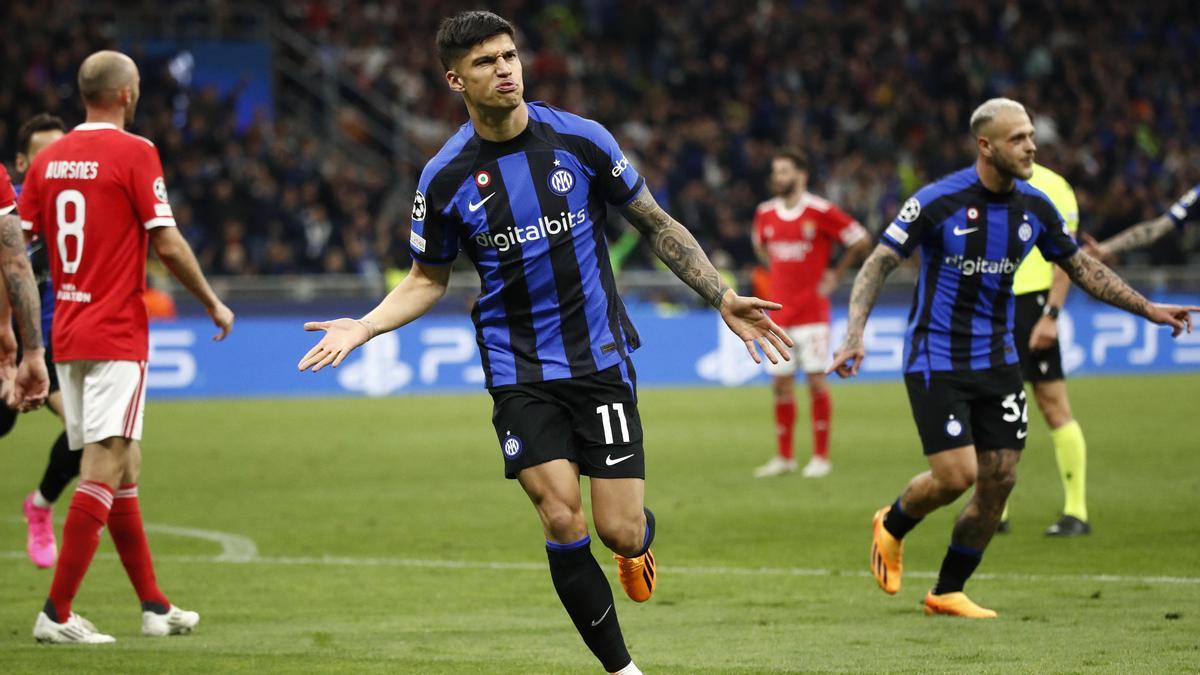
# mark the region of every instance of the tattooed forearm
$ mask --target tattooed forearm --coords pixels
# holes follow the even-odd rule
[[[725,283],[696,240],[686,228],[663,210],[656,202],[648,189],[643,188],[635,199],[622,209],[623,214],[647,239],[656,255],[683,281],[692,288],[712,306],[719,309],[729,286]]]
[[[40,301],[30,263],[26,252],[24,236],[17,218],[11,215],[0,217],[0,268],[3,274],[9,298],[23,344],[29,349],[41,348],[43,344],[40,317]]]
[[[853,345],[861,342],[867,319],[877,299],[886,278],[902,261],[895,252],[879,244],[864,263],[855,279],[851,293],[846,342]]]
[[[1167,216],[1159,216],[1158,218],[1140,223],[1129,228],[1105,241],[1101,245],[1106,252],[1114,254],[1144,247],[1150,244],[1169,233],[1174,227],[1173,223]]]
[[[1082,251],[1078,251],[1070,257],[1059,263],[1075,284],[1094,297],[1102,301],[1141,316],[1146,316],[1147,312],[1148,300],[1102,263]]]

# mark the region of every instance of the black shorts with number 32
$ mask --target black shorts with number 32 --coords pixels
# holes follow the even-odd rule
[[[1028,429],[1028,403],[1019,366],[1013,365],[983,370],[956,372],[907,373],[905,379],[913,414],[921,439],[925,456],[958,447],[973,445],[979,451],[1002,449],[1023,450]]]
[[[513,479],[524,469],[558,459],[566,459],[578,465],[581,474],[597,478],[645,478],[642,426],[637,406],[636,377],[631,361],[627,359],[618,365],[581,377],[496,387],[489,390],[494,402],[493,421],[504,463],[506,478]]]

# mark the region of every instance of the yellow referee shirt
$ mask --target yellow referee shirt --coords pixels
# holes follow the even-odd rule
[[[1046,167],[1035,163],[1029,184],[1046,194],[1059,212],[1072,236],[1076,233],[1079,221],[1078,206],[1073,189],[1066,179]],[[1054,264],[1047,261],[1035,246],[1016,271],[1013,283],[1013,294],[1019,295],[1049,290],[1052,284]]]

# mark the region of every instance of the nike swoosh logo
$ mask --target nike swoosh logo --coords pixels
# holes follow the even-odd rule
[[[958,236],[966,235],[967,234],[978,231],[978,227],[962,229],[956,226],[953,230],[953,233]]]
[[[1016,435],[1018,439],[1022,439],[1026,438],[1027,434],[1027,430],[1020,430],[1022,431],[1018,431]]]
[[[634,454],[630,454],[616,459],[612,459],[611,455],[606,456],[606,466],[612,466],[618,464],[634,456]]]
[[[592,627],[596,626],[601,622],[602,622],[612,608],[612,604],[610,604],[603,614],[602,614],[600,618],[590,623]]]
[[[468,206],[469,207],[469,211],[473,213],[483,206],[487,201],[493,197],[496,193],[492,192],[477,203],[471,201]]]

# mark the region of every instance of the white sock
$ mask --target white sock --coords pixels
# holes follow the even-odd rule
[[[41,494],[40,489],[35,489],[32,498],[33,503],[36,507],[44,509],[51,508],[52,506],[52,502],[50,502]]]
[[[612,675],[644,675],[632,660],[628,665]]]

